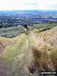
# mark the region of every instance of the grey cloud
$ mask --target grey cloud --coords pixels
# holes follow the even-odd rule
[[[56,9],[57,7],[57,5],[48,5],[48,8]]]
[[[24,5],[38,5],[38,3],[24,3]]]

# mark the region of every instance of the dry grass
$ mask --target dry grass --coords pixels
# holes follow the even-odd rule
[[[50,56],[54,66],[55,70],[57,70],[57,48],[56,47],[54,48],[53,46]]]
[[[44,48],[39,49],[34,47],[32,48],[33,52],[33,55],[35,64],[39,72],[42,71],[43,71],[48,68],[48,61],[47,63],[48,58],[47,51],[46,47]]]
[[[11,73],[13,68],[15,73],[17,68],[18,71],[20,71],[21,68],[21,72],[24,73],[26,72],[31,73],[33,73],[33,75],[36,71],[37,69],[38,72],[43,71],[55,71],[57,68],[57,49],[55,45],[54,41],[57,42],[56,39],[57,38],[56,34],[54,36],[51,34],[54,34],[54,31],[52,32],[46,31],[46,33],[44,32],[40,33],[36,33],[34,30],[34,32],[32,31],[28,34],[30,35],[26,35],[24,32],[22,35],[12,38],[6,38],[0,37],[0,47],[5,46],[7,47],[3,49],[4,56],[3,57],[7,60],[3,61],[3,62],[0,66],[3,67],[1,66],[5,67],[5,71],[7,71],[7,69],[11,68],[10,72],[11,70]],[[49,45],[51,44],[49,43],[53,42],[54,46]],[[57,28],[57,27],[53,29],[54,30]],[[6,66],[6,64],[8,65],[10,66]],[[56,30],[55,33],[56,33],[57,33]],[[28,72],[28,68],[29,70],[29,72]],[[23,75],[25,76],[27,76],[27,75]],[[51,29],[50,31],[52,31]],[[49,38],[50,36],[50,40]],[[1,47],[0,49],[1,51]],[[12,61],[13,59],[13,63]],[[22,75],[24,74],[20,75],[22,76]],[[50,41],[51,39],[51,42]]]
[[[46,45],[43,45],[45,46],[40,48],[32,47],[33,53],[33,55],[35,67],[37,67],[38,71],[38,72],[43,71],[56,71],[57,67],[57,59],[56,61],[57,57],[57,48],[55,47],[50,47]]]

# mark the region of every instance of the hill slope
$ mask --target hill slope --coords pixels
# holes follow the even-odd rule
[[[57,27],[53,28],[49,30],[44,32],[38,33],[34,31],[35,32],[31,31],[30,32],[27,36],[25,33],[24,33],[19,36],[12,38],[6,38],[0,37],[0,75],[3,76],[38,76],[40,70],[41,71],[55,71],[57,68],[56,69],[57,65],[56,59],[57,57],[57,47],[56,49],[57,43],[57,35],[56,37],[57,33]]]

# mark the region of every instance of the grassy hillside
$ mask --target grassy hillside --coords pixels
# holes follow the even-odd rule
[[[38,29],[37,32],[35,29],[33,32],[33,30],[28,33],[28,35],[27,35],[24,33],[20,35],[13,38],[8,38],[0,37],[0,75],[3,76],[38,76],[41,70],[42,71],[56,71],[57,67],[56,69],[57,65],[57,59],[56,61],[57,57],[57,46],[56,48],[57,44],[57,27],[55,27],[51,29],[43,32],[38,33]]]
[[[17,25],[19,26],[13,27],[1,28],[0,29],[0,36],[7,37],[8,38],[12,38],[17,36],[23,33],[25,32],[23,31],[25,31],[23,26],[21,25]],[[38,32],[40,32],[48,30],[56,26],[57,26],[57,23],[53,23],[51,24],[39,24],[29,25],[31,26],[28,25],[29,30],[32,30],[36,28],[38,29]]]
[[[0,28],[0,36],[7,37],[8,38],[17,37],[15,36],[19,35],[24,32],[23,27],[19,25],[18,27],[12,27],[4,28]]]

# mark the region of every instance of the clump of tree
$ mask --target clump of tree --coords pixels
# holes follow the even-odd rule
[[[25,24],[23,25],[25,34],[28,35],[29,33],[29,28],[27,24]]]

